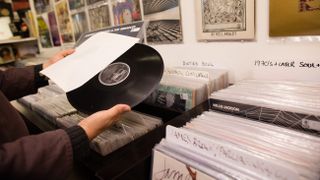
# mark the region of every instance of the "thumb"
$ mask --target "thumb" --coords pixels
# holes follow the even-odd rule
[[[116,105],[109,109],[104,111],[103,112],[108,115],[111,119],[115,119],[116,118],[122,114],[131,110],[130,106],[129,106],[125,104],[120,104]]]

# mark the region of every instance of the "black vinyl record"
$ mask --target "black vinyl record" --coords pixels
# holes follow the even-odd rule
[[[108,109],[117,104],[127,104],[132,107],[133,107],[141,102],[153,92],[162,78],[164,66],[163,61],[159,53],[154,49],[146,45],[137,43],[113,62],[83,85],[76,89],[67,93],[67,97],[72,106],[81,112],[89,114],[102,110]],[[105,53],[109,53],[107,49]]]

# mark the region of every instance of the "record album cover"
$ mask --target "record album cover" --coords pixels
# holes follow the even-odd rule
[[[140,21],[141,20],[141,16],[140,1],[138,0],[113,0],[112,3],[112,8],[114,19],[114,25],[117,25],[128,24],[136,21]]]
[[[3,45],[1,46],[0,47],[0,64],[4,64],[6,63],[13,62],[15,59],[12,48],[10,45]]]
[[[152,44],[163,44],[178,43],[182,43],[183,39],[182,32],[181,20],[179,0],[153,0],[151,1],[147,0],[143,0],[144,14],[144,20],[150,22],[146,28],[146,37],[147,43]]]
[[[60,0],[60,2],[55,5],[55,8],[57,16],[58,22],[62,40],[63,43],[67,43],[74,42],[73,32],[72,25],[70,18],[69,13],[67,2],[66,0]]]
[[[48,26],[46,22],[42,16],[38,17],[37,19],[39,32],[40,42],[42,46],[42,47],[47,48],[52,47],[52,44],[49,30]]]
[[[270,37],[285,36],[295,36],[316,35],[320,35],[320,0],[294,0],[296,1],[288,0],[270,0],[269,18],[269,33]]]
[[[89,29],[86,16],[85,12],[83,11],[84,12],[80,12],[72,15],[72,19],[74,30],[75,40],[77,41],[82,34],[89,31]]]
[[[254,30],[255,8],[255,0],[201,0],[195,1],[196,13],[196,20],[197,39],[200,40],[247,40],[254,39]]]
[[[59,46],[61,45],[60,34],[58,28],[56,17],[54,12],[53,11],[48,13],[48,18],[50,29],[51,34],[54,47],[55,46]]]
[[[37,14],[39,14],[49,11],[51,9],[50,4],[50,0],[34,0],[34,6]]]
[[[89,14],[90,25],[91,31],[93,31],[98,30],[109,26],[111,25],[109,11],[109,5],[107,4],[103,4],[101,5],[88,10]]]
[[[70,10],[78,9],[79,8],[84,7],[85,3],[84,0],[69,0],[69,6]]]

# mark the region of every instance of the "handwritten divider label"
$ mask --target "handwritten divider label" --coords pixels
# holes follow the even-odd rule
[[[202,172],[197,170],[186,164],[181,162],[180,161],[170,157],[159,151],[155,150],[153,155],[154,159],[153,162],[152,179],[157,180],[163,180],[167,179],[178,180],[192,180],[194,176],[194,178],[204,180],[210,180],[213,178],[208,175]],[[220,176],[224,177],[223,175]]]
[[[166,126],[166,139],[170,142],[181,146],[203,155],[212,159],[217,159],[223,162],[228,162],[228,164],[237,167],[242,167],[250,170],[270,179],[287,180],[297,180],[300,178],[294,170],[294,168],[286,167],[280,165],[276,163],[265,160],[261,157],[258,157],[251,153],[240,149],[229,144],[225,144],[217,140],[213,140],[190,131],[184,129],[178,128],[171,126]]]
[[[205,71],[193,70],[183,69],[173,68],[175,69],[171,68],[173,69],[167,68],[169,69],[166,69],[164,73],[168,75],[174,75],[190,78],[206,80],[209,80],[210,77],[209,72]]]

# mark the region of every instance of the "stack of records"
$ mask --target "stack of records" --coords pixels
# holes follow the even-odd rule
[[[145,103],[167,108],[177,111],[186,111],[207,100],[209,95],[213,92],[223,88],[227,87],[229,83],[228,78],[228,74],[226,70],[207,68],[195,68],[177,67],[175,68],[170,68],[166,69],[163,76],[159,86],[145,101]]]
[[[156,118],[151,116],[136,112],[131,111],[126,113],[121,116],[117,122],[111,127],[107,129],[99,135],[94,139],[92,141],[90,145],[93,150],[104,156],[125,145],[143,135],[161,125],[162,123],[161,119]],[[76,113],[75,114],[67,115],[57,119],[58,126],[62,128],[70,127],[78,124],[78,123],[87,116]]]
[[[55,97],[59,95],[64,94],[64,91],[57,86],[58,85],[52,84],[51,85],[43,87],[38,89],[38,93],[25,96],[19,99],[18,98],[18,103],[19,102],[25,106],[31,109],[32,109],[33,104],[41,100],[43,100],[49,98]]]
[[[174,177],[179,177],[179,179],[249,179],[273,179],[277,180],[292,179],[318,180],[320,177],[320,138],[316,136],[311,135],[281,127],[272,125],[235,116],[209,111],[207,111],[193,119],[182,128],[176,128],[171,126],[167,126],[166,133],[166,138],[161,141],[154,149],[153,168],[152,175],[153,179],[170,179]]]
[[[285,127],[307,132],[318,135],[320,135],[320,83],[308,83],[290,82],[247,80],[238,83],[226,89],[213,93],[210,97],[211,108],[217,110],[239,115]]]
[[[69,102],[65,94],[58,86],[54,85],[50,85],[38,89],[38,93],[20,98],[18,101],[25,106],[35,112],[46,120],[47,122],[55,127],[61,128],[65,128],[70,127],[76,125],[88,115],[78,112]],[[118,122],[91,141],[91,148],[100,154],[104,156],[117,149],[145,134],[154,129],[162,124],[162,120],[156,117],[136,112],[131,111],[121,116]]]

